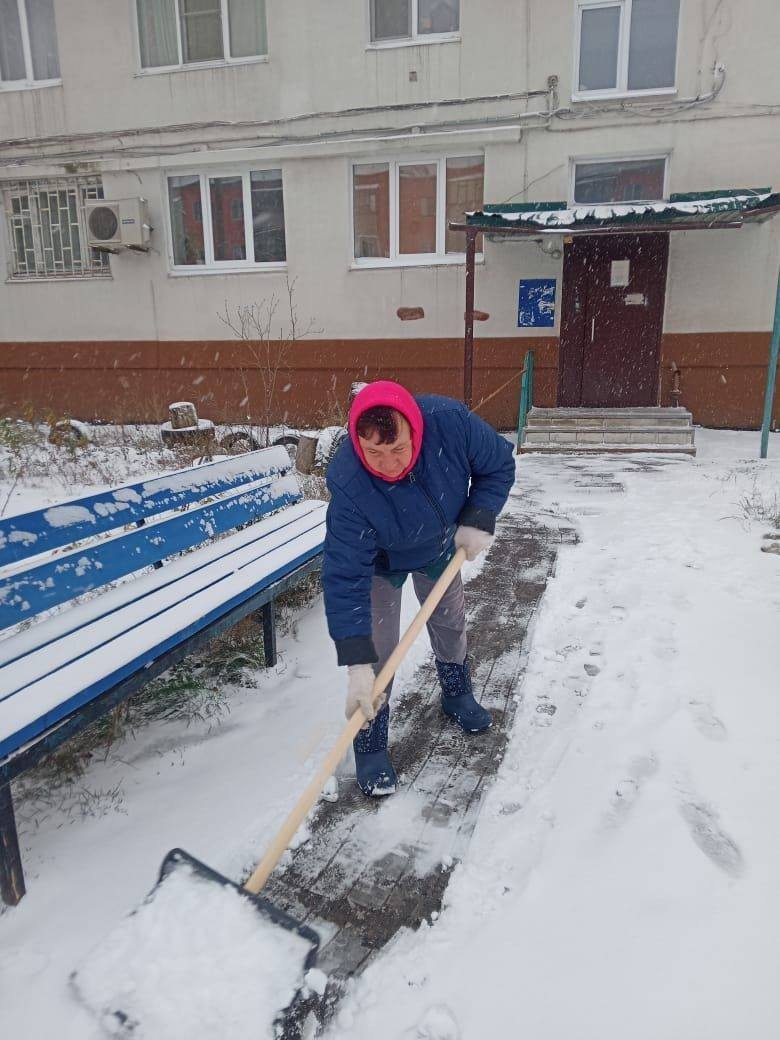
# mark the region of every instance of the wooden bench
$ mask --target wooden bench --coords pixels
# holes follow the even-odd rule
[[[25,889],[10,783],[66,740],[128,697],[150,680],[250,614],[261,613],[267,666],[276,662],[274,598],[320,566],[325,526],[325,504],[303,498],[286,449],[274,447],[166,474],[0,521],[0,896],[10,906],[20,901]]]

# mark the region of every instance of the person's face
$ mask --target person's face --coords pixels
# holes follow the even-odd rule
[[[408,422],[400,413],[396,413],[398,434],[396,440],[390,443],[379,444],[379,433],[375,431],[371,438],[367,439],[359,436],[359,443],[365,459],[371,468],[385,477],[393,478],[399,476],[408,466],[412,457],[412,442],[411,429]]]

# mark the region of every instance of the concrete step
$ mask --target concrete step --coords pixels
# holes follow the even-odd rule
[[[692,426],[692,417],[690,412],[682,409],[673,409],[638,411],[618,410],[584,411],[580,414],[571,414],[571,410],[561,409],[532,409],[529,413],[527,421],[528,426],[536,428],[554,427],[561,428],[615,428],[659,426],[688,428]]]
[[[534,406],[529,412],[529,416],[579,418],[614,416],[639,416],[643,417],[666,416],[684,416],[689,420],[693,417],[686,408],[664,407],[600,408],[568,408],[564,407],[546,408]]]
[[[523,444],[520,448],[520,454],[538,453],[543,454],[615,454],[638,453],[661,454],[684,454],[692,456],[696,455],[696,446],[666,445],[571,444],[567,445],[555,444]]]
[[[547,427],[525,427],[523,442],[534,443],[623,443],[628,444],[645,442],[650,444],[665,443],[693,444],[694,438],[694,429],[690,427],[671,428],[664,426],[590,428],[551,426]]]
[[[660,416],[638,418],[630,416],[601,418],[586,418],[574,419],[555,417],[541,418],[529,416],[527,426],[534,429],[619,429],[632,428],[637,429],[660,428],[673,430],[678,429],[692,429],[692,423]]]
[[[637,408],[533,408],[529,413],[520,451],[564,452],[569,451],[597,452],[650,451],[675,451],[695,454],[692,414],[684,408],[641,407]]]

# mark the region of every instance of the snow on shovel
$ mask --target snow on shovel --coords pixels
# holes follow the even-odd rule
[[[98,1020],[109,1035],[144,1040],[204,1040],[219,1036],[228,1040],[277,1035],[287,1010],[306,994],[306,974],[314,967],[320,939],[315,931],[290,917],[259,894],[284,852],[366,720],[362,710],[357,709],[248,880],[241,887],[178,848],[167,853],[158,881],[148,897],[94,950],[70,980],[79,999]],[[372,690],[376,702],[466,559],[465,551],[458,549],[376,679]]]

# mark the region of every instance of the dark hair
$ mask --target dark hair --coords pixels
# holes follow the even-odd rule
[[[375,433],[379,435],[379,444],[391,443],[396,440],[399,434],[399,426],[396,411],[388,406],[379,405],[367,410],[360,415],[356,424],[356,430],[359,436],[364,439],[371,439]]]

